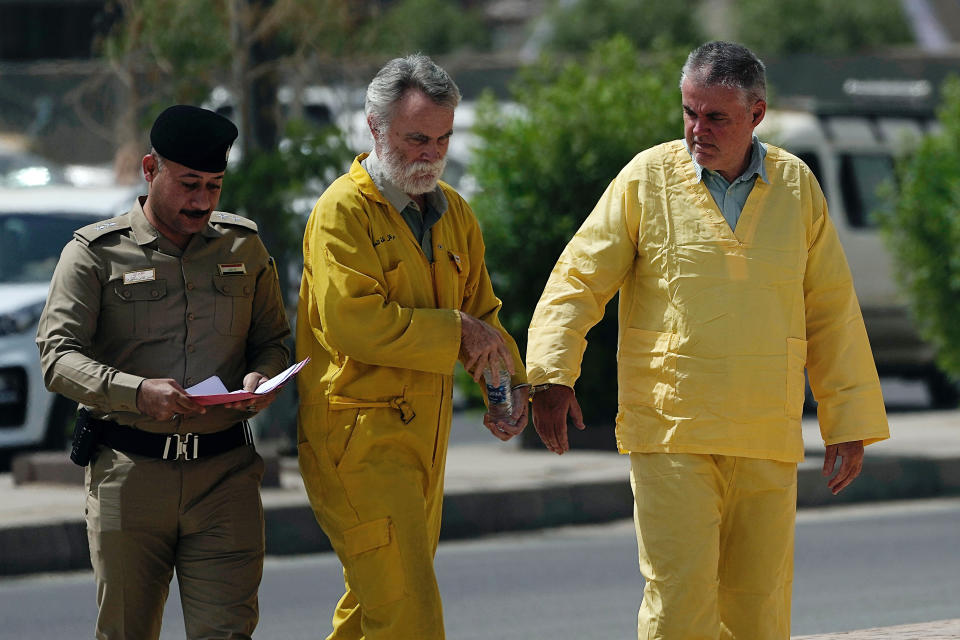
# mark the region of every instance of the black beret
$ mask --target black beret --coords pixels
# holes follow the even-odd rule
[[[156,119],[151,130],[150,137],[151,145],[160,156],[198,171],[209,172],[219,172],[225,169],[230,148],[238,134],[237,127],[228,119],[212,111],[189,105],[174,105],[164,110]]]

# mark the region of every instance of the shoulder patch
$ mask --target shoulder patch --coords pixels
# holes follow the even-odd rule
[[[112,233],[130,228],[130,223],[128,214],[124,214],[120,216],[96,222],[74,231],[74,237],[84,245],[88,245],[95,241],[99,238]]]
[[[210,224],[219,224],[237,226],[250,230],[254,232],[258,232],[258,227],[255,222],[247,218],[231,213],[218,211],[214,211],[211,215],[210,220]]]

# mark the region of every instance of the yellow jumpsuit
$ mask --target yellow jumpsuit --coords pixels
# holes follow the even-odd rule
[[[341,176],[321,196],[308,220],[304,240],[304,268],[298,310],[297,357],[312,359],[298,378],[300,401],[298,450],[301,470],[313,510],[344,566],[346,590],[334,614],[332,639],[432,640],[444,638],[440,597],[432,563],[439,538],[444,468],[451,416],[453,373],[460,347],[460,309],[500,329],[515,357],[514,385],[526,381],[517,347],[496,318],[501,304],[495,296],[484,263],[484,247],[479,226],[467,203],[447,185],[440,183],[450,207],[432,228],[434,262],[429,262],[403,218],[379,192],[361,163],[365,155],[356,158],[348,175]]]
[[[616,431],[619,450],[631,454],[641,559],[647,583],[640,637],[720,637],[718,615],[729,638],[738,607],[721,605],[721,612],[679,611],[691,628],[672,634],[655,630],[676,597],[693,610],[716,602],[716,587],[724,588],[724,576],[739,576],[743,583],[779,584],[788,632],[796,463],[803,459],[801,428],[805,366],[817,400],[822,435],[826,444],[863,440],[867,444],[889,437],[879,382],[848,267],[819,186],[809,169],[797,158],[769,144],[765,161],[769,183],[758,178],[733,232],[697,175],[682,139],[640,152],[618,175],[563,252],[551,274],[530,325],[527,360],[531,384],[554,383],[572,386],[578,377],[588,329],[602,317],[605,303],[619,290],[618,409]],[[781,490],[781,514],[765,509],[739,520],[740,529],[716,531],[738,520],[724,504],[713,521],[700,529],[686,519],[694,509],[689,491],[664,478],[699,477],[705,485],[725,491],[737,484],[767,482]],[[703,554],[707,567],[675,566],[677,557],[693,555],[695,550],[748,538],[757,547],[739,556],[727,546]],[[790,547],[789,556],[759,563],[765,545]],[[695,587],[688,578],[696,571],[705,584]],[[769,637],[758,631],[739,635],[750,639]],[[759,573],[779,573],[769,580],[756,580]]]

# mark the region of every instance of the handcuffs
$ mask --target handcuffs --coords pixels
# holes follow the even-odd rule
[[[541,384],[535,385],[530,386],[529,396],[530,402],[536,394],[546,390],[555,385],[552,383],[545,383]]]

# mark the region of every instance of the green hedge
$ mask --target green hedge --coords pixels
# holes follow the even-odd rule
[[[906,292],[922,336],[938,349],[938,365],[954,379],[960,378],[960,79],[951,76],[943,85],[941,106],[938,116],[943,131],[925,137],[916,151],[897,163],[898,188],[894,208],[876,213],[887,242],[898,265],[898,277]]]

